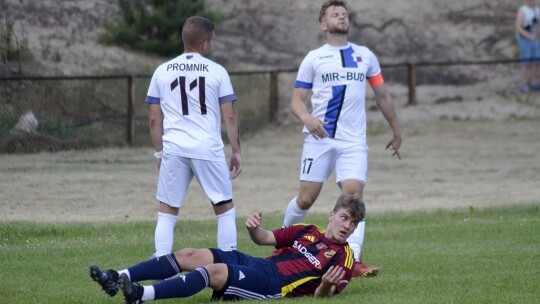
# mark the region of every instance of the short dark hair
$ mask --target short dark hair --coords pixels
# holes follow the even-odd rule
[[[322,4],[319,16],[319,22],[321,22],[323,17],[324,17],[327,9],[332,6],[340,6],[344,8],[348,11],[348,8],[346,2],[341,0],[328,0]]]
[[[349,195],[343,194],[338,199],[333,210],[335,214],[339,209],[343,209],[348,210],[353,218],[359,221],[363,221],[365,217],[365,206],[361,199],[357,197]]]
[[[202,42],[210,40],[214,31],[215,27],[213,22],[203,17],[194,16],[188,18],[184,23],[182,31],[182,38],[185,46],[197,46]]]

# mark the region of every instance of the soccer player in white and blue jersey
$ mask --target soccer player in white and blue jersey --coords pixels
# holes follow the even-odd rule
[[[335,168],[337,183],[343,193],[355,196],[362,199],[364,187],[366,183],[368,150],[366,139],[366,115],[365,106],[366,82],[370,84],[374,92],[376,103],[392,129],[393,134],[385,149],[392,149],[394,155],[400,159],[401,133],[391,97],[385,85],[377,58],[368,48],[348,42],[349,20],[347,7],[345,1],[327,1],[322,5],[319,17],[320,27],[326,36],[326,44],[319,48],[310,52],[304,59],[299,69],[291,102],[292,113],[304,123],[303,131],[306,135],[300,165],[300,185],[298,195],[289,202],[283,222],[284,227],[300,222],[318,197],[324,183]],[[363,220],[348,240],[356,260],[353,276],[375,276],[380,269],[376,266],[366,266],[361,262],[360,253],[364,237],[365,222]],[[311,98],[312,112],[308,111],[305,101],[310,90],[313,94]]]
[[[206,58],[213,46],[214,35],[214,25],[210,20],[200,17],[190,17],[184,23],[182,34],[184,45],[184,53],[158,67],[153,74],[146,99],[150,110],[150,132],[159,171],[156,199],[160,202],[155,233],[155,257],[172,253],[174,228],[177,222],[179,209],[182,205],[192,179],[196,178],[211,202],[218,221],[217,230],[217,247],[224,250],[236,250],[237,238],[230,169],[234,178],[241,174],[242,166],[238,117],[234,107],[236,97],[227,71],[220,65]],[[232,150],[230,165],[227,165],[221,133],[221,111],[223,115],[228,137]]]

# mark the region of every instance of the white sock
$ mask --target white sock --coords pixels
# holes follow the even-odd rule
[[[217,242],[218,248],[226,251],[231,250],[236,250],[237,246],[237,234],[235,218],[235,206],[229,210],[222,214],[216,216],[217,220]]]
[[[297,203],[297,197],[294,197],[289,203],[285,214],[282,227],[287,227],[300,222],[303,220],[307,213],[309,209],[305,209],[305,210],[300,208]]]
[[[160,212],[158,212],[158,218],[155,231],[155,248],[156,250],[154,256],[157,257],[169,254],[172,252],[174,236],[174,231],[175,225],[177,221],[178,216]]]
[[[126,274],[128,277],[129,278],[131,279],[129,272],[127,269],[125,269],[118,271],[118,273],[119,277],[121,274]]]
[[[361,252],[361,248],[363,243],[365,230],[365,221],[361,221],[358,225],[354,232],[350,235],[347,241],[349,244],[349,246],[353,251],[355,261],[359,261],[360,260]]]
[[[153,286],[143,286],[144,290],[141,301],[142,300],[144,302],[149,301],[153,301],[155,298],[155,290]]]

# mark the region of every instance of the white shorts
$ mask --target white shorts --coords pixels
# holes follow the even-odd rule
[[[336,183],[339,184],[343,181],[351,179],[359,181],[365,185],[367,181],[367,174],[368,146],[363,144],[329,138],[317,139],[308,134],[305,139],[301,158],[300,171],[300,181],[321,182],[326,181],[334,169],[336,170]]]
[[[156,199],[173,207],[181,207],[194,175],[199,183],[213,205],[218,205],[230,202],[232,201],[232,184],[230,178],[230,174],[225,159],[222,161],[212,161],[188,158],[164,153],[162,158],[158,181]]]

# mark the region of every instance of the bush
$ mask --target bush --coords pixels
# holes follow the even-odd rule
[[[200,0],[179,0],[175,1],[163,0],[119,0],[119,4],[122,15],[121,19],[116,22],[110,23],[106,26],[107,32],[103,38],[106,43],[112,43],[144,52],[168,57],[175,56],[183,50],[183,45],[181,35],[181,29],[186,19],[195,15],[202,16],[215,21],[217,14],[213,13],[205,13],[204,8],[204,1]]]

